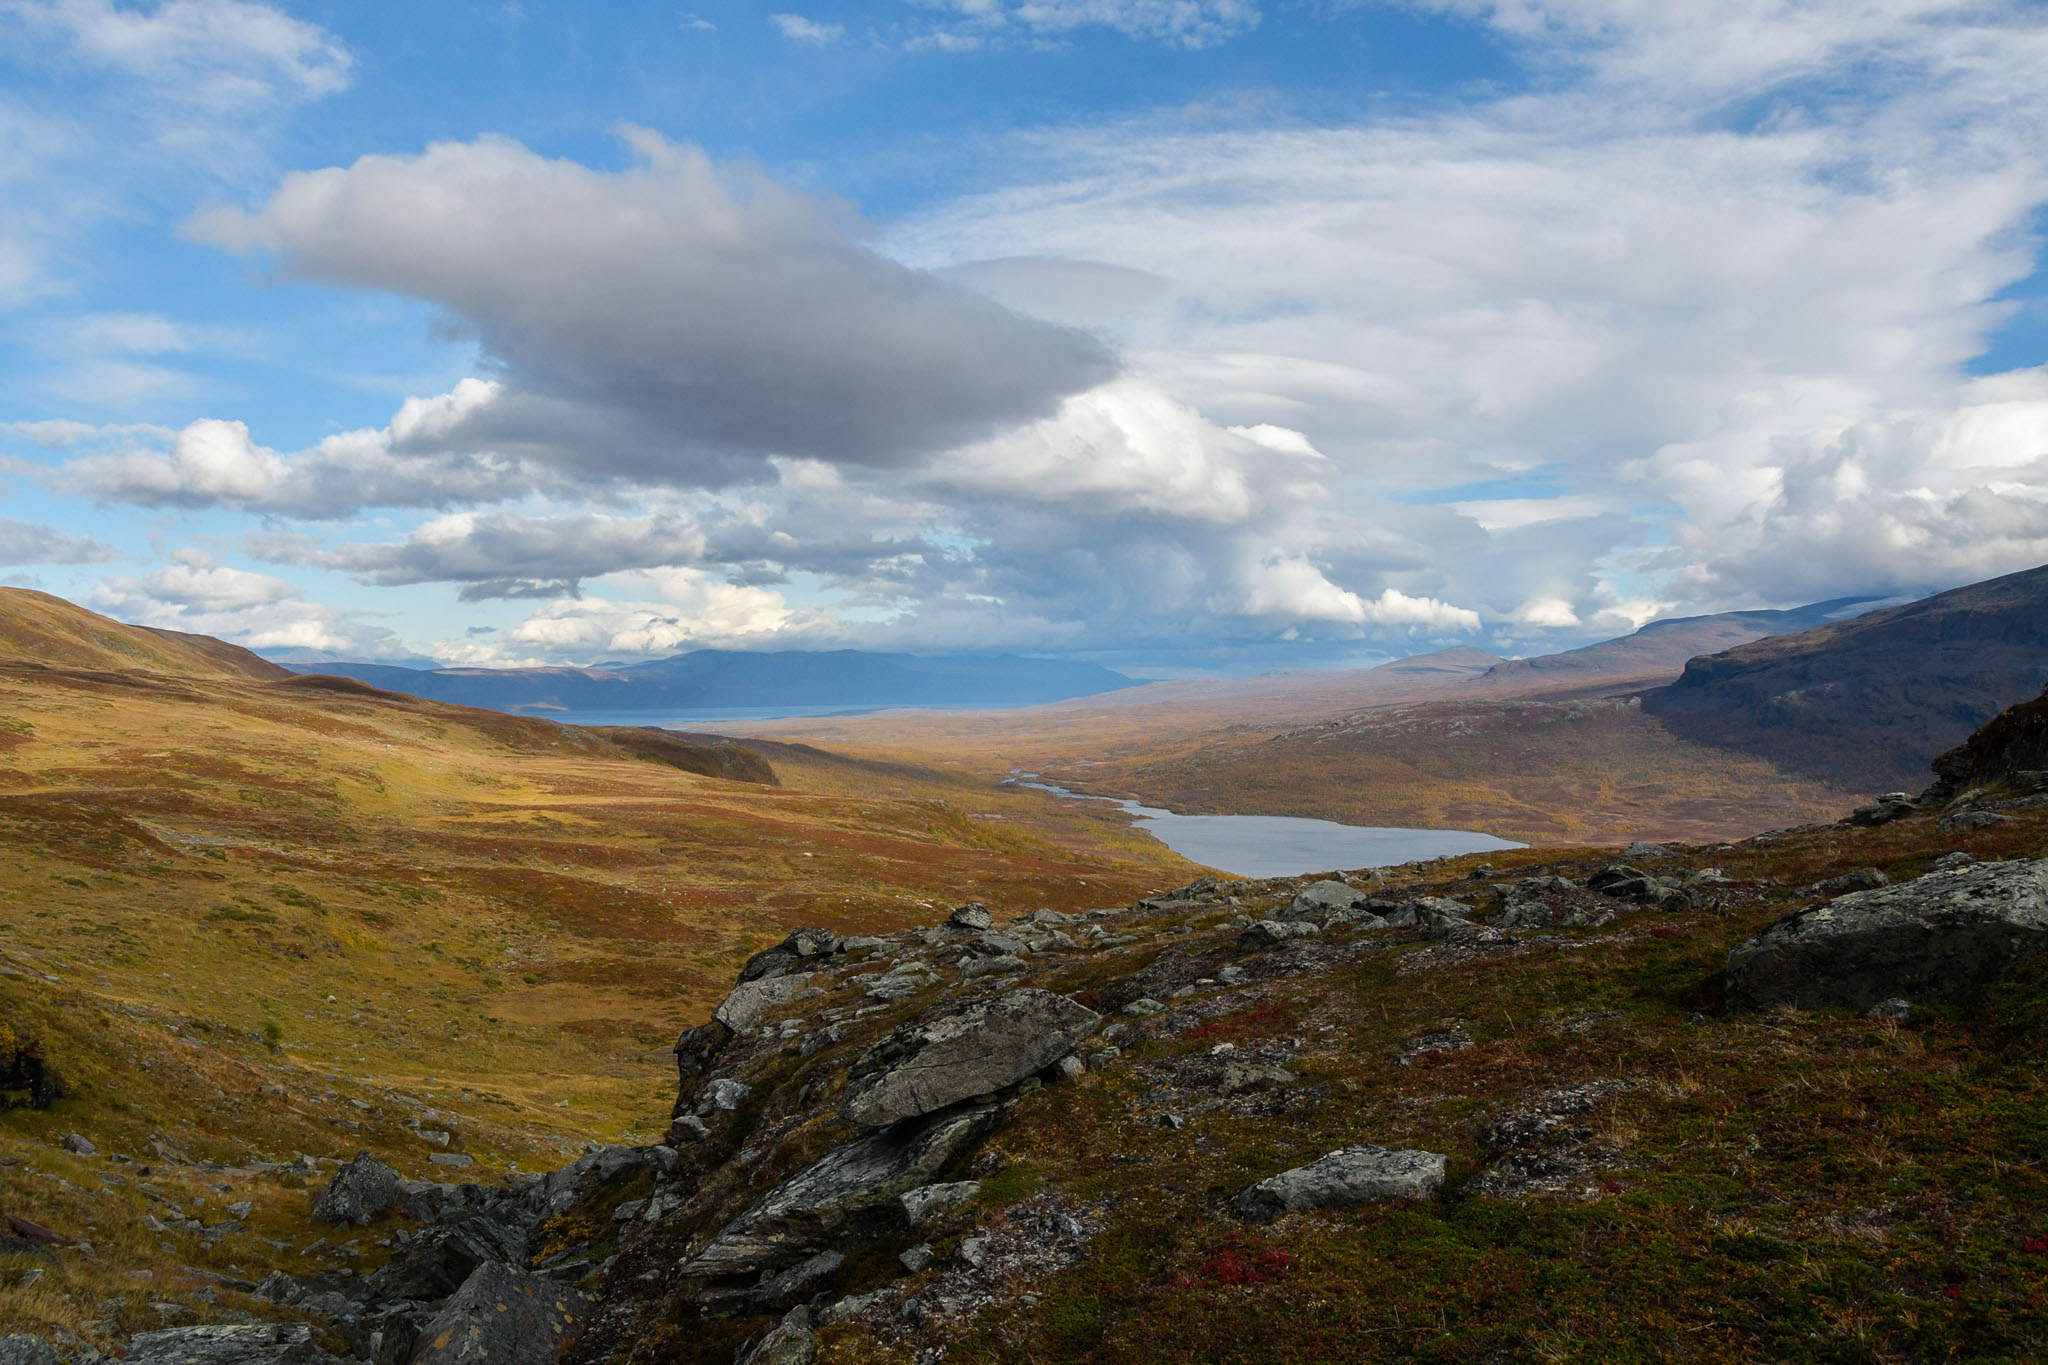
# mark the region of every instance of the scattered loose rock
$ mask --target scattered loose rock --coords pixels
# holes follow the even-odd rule
[[[1802,887],[1796,893],[1803,896],[1837,896],[1857,891],[1877,888],[1889,885],[1889,877],[1876,867],[1861,867],[1847,873]]]
[[[1943,817],[1937,824],[1937,829],[1942,832],[1957,832],[1976,829],[1984,829],[2012,823],[2015,817],[1996,812],[1983,810],[1967,810]]]
[[[1029,1076],[1069,1053],[1101,1023],[1098,1015],[1071,1000],[1036,987],[1008,991],[994,1001],[899,1030],[877,1043],[849,1070],[842,1112],[851,1121],[875,1128],[933,1112],[960,1101],[994,1093]]]

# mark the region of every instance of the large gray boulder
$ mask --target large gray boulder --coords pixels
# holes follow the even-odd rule
[[[1415,923],[1425,937],[1440,938],[1449,935],[1468,923],[1473,909],[1462,902],[1442,897],[1424,897],[1413,901],[1403,908],[1412,909]]]
[[[1239,951],[1253,952],[1278,945],[1292,939],[1313,936],[1320,932],[1318,924],[1306,919],[1288,920],[1257,920],[1246,926],[1240,933],[1237,943]]]
[[[440,1309],[425,1329],[412,1365],[555,1365],[576,1341],[598,1305],[595,1296],[542,1277],[493,1263],[480,1265]]]
[[[313,1222],[333,1225],[366,1226],[397,1202],[402,1192],[403,1182],[396,1172],[363,1151],[339,1169],[316,1200],[310,1216]]]
[[[964,1100],[996,1092],[1027,1077],[1067,1055],[1100,1024],[1097,1014],[1062,996],[1034,987],[1008,991],[989,1003],[895,1031],[870,1048],[850,1070],[841,1112],[848,1120],[875,1128],[940,1110]]]
[[[992,1130],[1002,1110],[996,1104],[967,1105],[925,1119],[876,1132],[839,1147],[779,1185],[728,1224],[680,1269],[686,1278],[710,1281],[787,1268],[825,1250],[904,1225],[905,1218],[899,1195],[932,1184],[946,1165]]]
[[[743,1032],[754,1025],[764,1014],[791,1001],[811,985],[812,973],[786,974],[739,983],[714,1012],[714,1019],[736,1033]]]
[[[1400,1198],[1422,1199],[1434,1196],[1443,1184],[1447,1160],[1443,1155],[1419,1150],[1355,1146],[1337,1150],[1308,1165],[1280,1173],[1247,1187],[1232,1200],[1232,1207],[1244,1218],[1267,1222],[1286,1213],[1329,1208],[1347,1208],[1370,1202]]]
[[[1348,884],[1335,880],[1325,880],[1310,884],[1298,892],[1286,908],[1273,914],[1272,919],[1284,921],[1304,921],[1327,927],[1333,920],[1346,919],[1365,896]]]
[[[60,1359],[52,1345],[44,1339],[26,1334],[12,1334],[0,1337],[0,1365],[60,1365]]]
[[[993,916],[986,906],[978,902],[971,902],[954,910],[949,916],[948,923],[954,927],[978,931],[987,931],[993,928]]]
[[[1782,1003],[1808,1007],[1845,1007],[1863,1012],[1884,999],[1954,1000],[1986,984],[2013,965],[2048,949],[2048,860],[1979,864],[1836,898],[1778,921],[1729,952],[1725,998],[1735,1007],[1760,1007]]]
[[[343,1365],[340,1360],[315,1344],[312,1327],[303,1323],[257,1323],[180,1327],[140,1333],[131,1338],[125,1359],[128,1365]]]

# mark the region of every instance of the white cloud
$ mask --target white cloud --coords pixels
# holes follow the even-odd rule
[[[1983,379],[1967,386],[1957,407],[1892,413],[1873,420],[1795,432],[1751,429],[1701,443],[1673,444],[1641,463],[1644,476],[1678,489],[1693,512],[1679,527],[1675,587],[1693,597],[1823,598],[1845,593],[1906,590],[1979,579],[2048,561],[2048,368]]]
[[[348,85],[351,56],[334,36],[273,6],[238,0],[164,0],[152,6],[123,7],[108,0],[0,0],[0,69],[17,68],[20,76],[0,81],[0,94],[0,199],[8,208],[0,227],[0,308],[56,295],[93,272],[106,245],[97,230],[164,201],[188,202],[194,187],[237,178],[260,160],[289,107],[334,93]],[[99,375],[117,401],[163,392],[162,373],[128,365]]]
[[[1243,522],[1260,499],[1283,498],[1302,475],[1289,470],[1322,460],[1296,433],[1284,433],[1277,446],[1247,429],[1225,431],[1150,385],[1128,379],[1069,398],[1056,414],[985,442],[948,453],[936,460],[930,478],[939,485],[970,494],[1049,504],[1072,504],[1085,515],[1147,512],[1208,522]]]
[[[764,588],[737,586],[698,571],[678,568],[621,576],[623,583],[659,594],[658,601],[616,601],[595,597],[550,603],[491,643],[446,646],[442,651],[452,658],[466,654],[470,660],[516,657],[523,647],[531,660],[628,656],[661,657],[692,648],[757,645],[802,623],[780,594]]]
[[[1149,123],[1022,134],[1004,152],[1018,170],[1009,187],[949,203],[894,230],[897,252],[931,269],[990,260],[1090,261],[1164,288],[1115,314],[1133,385],[1150,385],[1225,431],[1267,424],[1300,433],[1326,460],[1327,510],[1296,510],[1255,559],[1280,565],[1262,597],[1339,619],[1386,588],[1452,603],[1524,634],[1595,629],[1623,603],[1654,598],[1692,611],[1855,591],[1867,576],[1928,587],[2048,559],[2033,524],[2041,486],[2037,417],[1988,422],[1962,369],[2012,310],[1997,295],[2035,270],[2034,215],[2048,199],[2048,14],[2017,5],[1642,5],[1614,3],[1463,6],[1560,63],[1532,94],[1355,127],[1208,132]],[[1872,423],[1917,452],[1910,460],[1821,454]],[[1464,493],[1541,472],[1555,495]],[[1379,496],[1426,490],[1448,507],[1388,507]],[[1340,519],[1374,542],[1356,552],[1331,535]],[[1967,460],[1943,431],[1958,422],[1976,431]],[[1329,594],[1291,565],[1293,552],[1319,567]],[[1815,511],[1848,509],[1836,541]],[[1858,548],[1849,523],[1867,513],[1873,534]]]
[[[779,33],[791,40],[820,46],[834,44],[844,37],[844,26],[836,23],[821,23],[793,13],[776,13],[768,16],[768,21]]]
[[[1523,623],[1544,628],[1564,629],[1580,626],[1582,622],[1572,603],[1565,598],[1556,596],[1531,598],[1515,612],[1514,619]]]
[[[497,399],[499,385],[469,378],[445,396],[407,399],[386,429],[339,432],[308,450],[286,454],[256,443],[244,422],[203,418],[172,434],[149,428],[91,428],[81,424],[33,424],[63,434],[67,445],[85,443],[89,431],[105,446],[73,457],[55,475],[58,485],[101,502],[161,507],[226,507],[314,520],[336,520],[368,507],[447,507],[559,490],[568,486],[558,470],[488,450],[451,449],[451,433]]]
[[[490,139],[289,177],[258,209],[203,216],[193,230],[234,249],[270,252],[287,275],[440,304],[480,339],[492,367],[445,395],[409,400],[387,427],[277,452],[231,421],[120,435],[42,423],[14,434],[75,453],[64,477],[101,500],[334,519],[367,507],[429,507],[432,519],[263,544],[277,558],[382,583],[452,582],[463,595],[564,593],[474,658],[586,658],[736,641],[1156,650],[1262,649],[1289,632],[1321,641],[1578,641],[1662,614],[1952,583],[2048,560],[2048,381],[2035,372],[1974,381],[1960,374],[2010,312],[1999,293],[2036,268],[2035,217],[2048,199],[2048,14],[2016,4],[1444,0],[1440,5],[1509,38],[1538,77],[1514,95],[1340,127],[1138,121],[1024,133],[986,152],[1011,182],[896,224],[880,244],[844,209],[627,129],[644,165],[608,174]],[[1220,40],[1258,20],[1253,5],[963,1],[925,8],[923,39],[986,45],[1054,40],[1092,26],[1185,46]],[[189,330],[146,316],[94,322],[111,363],[172,355]]]
[[[150,9],[124,8],[105,0],[13,0],[3,9],[33,29],[63,38],[76,58],[142,79],[162,98],[219,111],[238,110],[283,99],[318,98],[348,87],[351,55],[333,36],[272,6],[238,0],[165,0]]]
[[[278,578],[225,566],[203,552],[189,548],[173,552],[171,563],[142,576],[111,576],[101,580],[87,596],[87,604],[118,619],[168,629],[211,635],[255,648],[294,647],[355,652],[370,657],[391,651],[393,634],[386,628],[365,626],[332,607],[306,601],[296,587]]]

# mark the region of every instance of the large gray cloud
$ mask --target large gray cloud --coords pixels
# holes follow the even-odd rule
[[[267,251],[286,276],[403,294],[445,306],[502,370],[503,388],[434,438],[442,448],[489,450],[663,482],[721,484],[761,473],[765,457],[777,454],[877,466],[898,465],[1048,412],[1061,397],[1110,377],[1117,362],[1091,335],[1020,316],[949,281],[907,268],[867,248],[849,210],[745,171],[715,168],[702,153],[632,132],[645,164],[614,174],[548,158],[502,138],[435,145],[416,157],[368,156],[348,167],[290,175],[258,211],[215,210],[192,221],[195,236],[238,251]]]

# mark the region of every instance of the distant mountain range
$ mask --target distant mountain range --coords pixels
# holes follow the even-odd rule
[[[1134,686],[1131,678],[1094,664],[997,654],[924,656],[844,650],[770,652],[700,650],[622,667],[493,669],[471,668],[418,669],[366,662],[330,661],[292,665],[297,671],[351,677],[383,689],[464,705],[519,712],[590,712],[705,711],[726,709],[1008,706],[1058,701]]]

